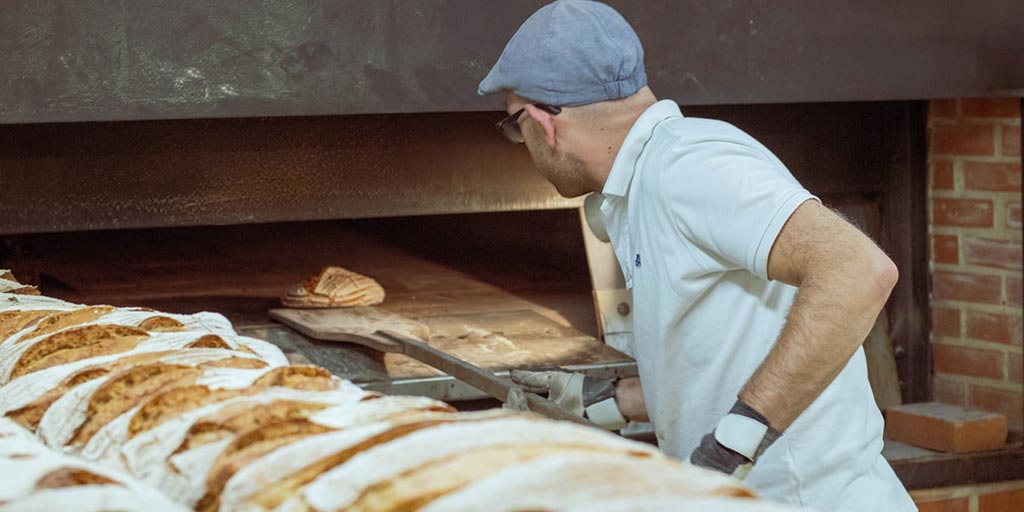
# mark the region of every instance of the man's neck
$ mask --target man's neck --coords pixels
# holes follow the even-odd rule
[[[584,163],[594,179],[594,192],[601,192],[607,180],[619,152],[633,126],[642,114],[652,105],[658,101],[650,94],[650,98],[638,103],[637,107],[616,117],[592,134],[590,149],[586,153],[590,159],[584,159]]]

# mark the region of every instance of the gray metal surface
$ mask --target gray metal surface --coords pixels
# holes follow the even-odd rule
[[[498,110],[498,98],[477,98],[475,88],[520,23],[545,1],[465,0],[253,0],[132,0],[8,0],[0,6],[0,123],[179,118]],[[968,1],[795,0],[719,2],[659,0],[609,0],[635,27],[645,45],[650,82],[657,93],[690,104],[706,104],[931,98],[947,96],[1019,95],[1024,87],[1024,66],[1019,52],[1024,45],[1024,3],[1017,0]]]

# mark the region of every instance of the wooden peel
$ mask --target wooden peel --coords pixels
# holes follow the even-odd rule
[[[268,312],[270,316],[303,334],[313,339],[353,343],[369,347],[381,352],[394,353],[404,353],[403,348],[397,343],[376,334],[380,330],[388,331],[400,336],[416,339],[427,339],[429,335],[429,327],[400,315],[388,312],[371,306],[363,307],[325,309],[273,309]]]
[[[527,392],[507,378],[500,377],[491,372],[453,356],[422,341],[429,337],[429,328],[425,325],[402,316],[372,307],[356,307],[352,308],[312,310],[274,309],[269,312],[271,317],[314,339],[354,343],[388,353],[400,353],[442,371],[467,384],[505,403],[512,398],[516,401],[525,401],[528,409],[554,419],[574,422],[595,427],[590,421],[565,411],[546,398],[536,394]]]

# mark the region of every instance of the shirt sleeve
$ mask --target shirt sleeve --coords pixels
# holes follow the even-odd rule
[[[806,200],[818,200],[798,183],[777,158],[766,151],[740,142],[715,140],[683,145],[669,152],[659,180],[661,198],[676,233],[709,257],[698,263],[707,271],[744,268],[761,277],[768,279],[768,258],[777,236],[792,213]],[[720,268],[706,268],[717,263]]]

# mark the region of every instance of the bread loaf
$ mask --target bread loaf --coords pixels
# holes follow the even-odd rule
[[[410,503],[420,506],[433,497],[509,465],[521,463],[545,454],[575,451],[612,451],[639,457],[657,457],[657,452],[651,447],[626,441],[619,437],[596,430],[579,429],[574,425],[553,423],[536,418],[505,415],[497,415],[474,421],[459,421],[433,426],[364,451],[346,463],[320,476],[307,490],[307,498],[317,510],[387,510],[408,508]],[[401,480],[407,485],[398,489],[393,482],[400,474],[410,478]],[[434,474],[433,479],[413,476],[420,469]],[[379,460],[393,460],[391,464],[381,465]],[[443,466],[446,471],[438,471],[433,465]],[[459,415],[467,420],[476,419],[469,415]],[[410,494],[418,488],[422,494]]]
[[[750,497],[751,493],[743,488],[736,480],[724,475],[669,461],[660,457],[636,458],[610,453],[591,453],[569,452],[549,455],[532,461],[528,464],[510,466],[437,499],[421,509],[425,512],[471,512],[479,510],[481,501],[486,500],[491,511],[560,510],[578,507],[584,510],[603,501],[623,496],[650,497],[659,496],[672,498],[682,503],[693,497],[721,496]],[[317,507],[317,503],[332,503],[324,499],[331,494],[324,488],[317,488],[315,493],[306,493],[316,511],[330,509]]]
[[[78,360],[102,355],[126,352],[134,348],[149,336],[146,332],[133,327],[91,325],[71,328],[59,332],[16,341],[0,348],[0,382],[6,382],[32,372]]]
[[[168,500],[157,491],[142,484],[131,477],[98,465],[51,451],[38,442],[30,433],[7,420],[0,419],[0,473],[3,477],[0,487],[0,510],[22,510],[26,511],[53,510],[118,510],[147,511],[158,510],[177,511],[186,509]]]
[[[40,293],[37,287],[28,285],[24,285],[14,280],[12,275],[8,272],[5,274],[0,275],[0,293],[4,293],[20,295],[39,295]]]
[[[385,295],[384,289],[373,279],[364,275],[339,267],[326,267],[316,276],[304,283],[291,288],[281,300],[286,307],[303,308],[349,307],[357,306],[369,306],[379,304],[384,301]]]
[[[0,388],[0,414],[16,421],[23,426],[34,430],[46,409],[58,398],[74,387],[96,378],[118,372],[132,367],[158,362],[177,364],[256,369],[266,367],[266,363],[249,354],[243,354],[228,350],[208,349],[194,349],[185,351],[164,350],[151,352],[139,351],[91,358],[34,372],[17,379]]]

